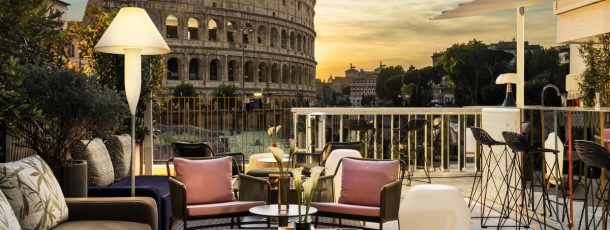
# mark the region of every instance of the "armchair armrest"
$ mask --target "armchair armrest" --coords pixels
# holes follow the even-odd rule
[[[186,186],[181,182],[177,180],[172,177],[168,177],[171,205],[171,214],[174,219],[181,219],[186,217]]]
[[[394,182],[384,185],[381,192],[381,202],[380,213],[382,221],[386,221],[397,220],[400,203],[400,199],[402,187],[402,180],[399,179]]]
[[[239,152],[234,152],[236,153],[224,153],[216,155],[218,156],[230,156],[234,158],[237,161],[239,169],[239,173],[244,173],[245,167],[245,156],[243,153]]]
[[[318,182],[318,186],[315,191],[313,201],[316,202],[334,202],[334,175],[326,175],[328,176],[323,176],[319,178]]]
[[[239,183],[239,201],[264,201],[268,204],[270,201],[270,186],[269,182],[265,179],[255,177],[242,174],[238,175]]]
[[[148,197],[117,197],[115,198],[66,198],[66,202],[69,210],[69,221],[96,220],[103,220],[122,221],[135,222],[149,225],[154,230],[158,228],[157,224],[158,222],[157,206],[154,200]]]

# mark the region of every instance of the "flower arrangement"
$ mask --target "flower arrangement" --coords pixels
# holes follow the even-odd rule
[[[283,181],[286,177],[284,174],[283,166],[284,152],[282,149],[275,147],[269,147],[269,150],[272,154],[274,158],[277,163],[279,169],[278,186],[278,210],[282,211],[286,211],[288,208],[283,204],[282,203],[284,196],[287,196],[287,191],[284,191]],[[286,183],[287,184],[290,182]]]
[[[277,147],[277,143],[278,137],[277,138],[280,128],[281,130],[281,125],[277,125],[279,126],[274,126],[269,128],[268,131],[268,135],[271,137],[272,141],[272,147]]]
[[[294,185],[297,192],[298,219],[298,223],[309,225],[307,218],[309,215],[309,211],[314,194],[315,190],[317,189],[319,177],[324,170],[324,167],[318,167],[311,168],[310,173],[311,171],[310,177],[303,182],[302,179],[302,175],[303,167],[296,168],[291,170],[291,172],[294,178]],[[301,209],[304,201],[305,207],[305,215],[302,214]]]

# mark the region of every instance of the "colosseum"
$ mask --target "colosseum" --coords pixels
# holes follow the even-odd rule
[[[301,91],[305,98],[315,98],[315,78],[316,62],[314,56],[314,47],[316,35],[314,28],[314,7],[317,0],[175,0],[171,1],[159,0],[134,0],[128,1],[112,0],[103,2],[108,7],[137,6],[146,10],[165,38],[172,51],[166,58],[167,74],[164,84],[171,93],[173,87],[182,83],[193,84],[200,94],[210,94],[221,85],[235,85],[239,93],[251,94],[257,92],[262,92],[269,95],[294,96]]]

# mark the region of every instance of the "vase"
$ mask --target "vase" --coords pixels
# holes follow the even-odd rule
[[[280,175],[278,179],[278,203],[277,201],[278,206],[278,210],[281,212],[287,212],[288,210],[288,195],[290,183],[290,177],[285,175]]]
[[[311,224],[310,222],[295,222],[295,230],[310,230],[312,225]]]
[[[50,166],[51,170],[56,178],[60,186],[65,197],[76,198],[84,198],[88,196],[88,191],[87,170],[88,166],[86,161],[78,160],[73,160],[69,165],[63,166]]]

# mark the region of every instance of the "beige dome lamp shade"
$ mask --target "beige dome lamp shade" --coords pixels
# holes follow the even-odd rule
[[[131,148],[131,195],[135,197],[135,165],[134,161],[135,139],[135,116],[141,90],[141,55],[159,55],[169,53],[170,49],[154,24],[144,9],[133,7],[120,8],[120,10],[100,39],[95,47],[96,51],[104,53],[121,54],[125,54],[125,92],[132,117]]]
[[[519,79],[518,75],[515,73],[506,73],[499,76],[498,76],[496,80],[496,84],[500,85],[501,84],[506,84],[506,96],[502,106],[507,107],[514,107],[517,105],[516,104],[512,90],[512,84],[514,84],[518,83],[518,79]]]

